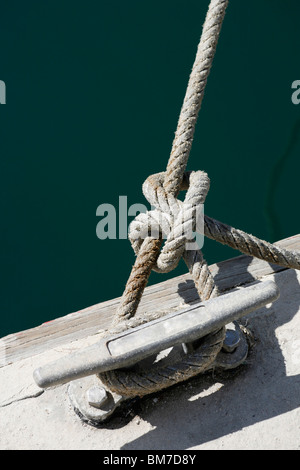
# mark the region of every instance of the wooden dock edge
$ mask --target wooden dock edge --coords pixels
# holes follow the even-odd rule
[[[116,298],[86,308],[77,312],[66,315],[31,329],[8,335],[0,339],[0,367],[41,353],[48,349],[87,337],[109,328],[120,298]],[[190,275],[184,274],[146,288],[138,311],[147,313],[159,309],[160,311],[186,307],[199,300],[198,295]],[[210,266],[218,287],[223,292],[238,286],[245,285],[260,279],[264,276],[287,269],[248,256],[242,255]],[[300,235],[296,235],[275,243],[280,247],[292,250],[300,250]]]

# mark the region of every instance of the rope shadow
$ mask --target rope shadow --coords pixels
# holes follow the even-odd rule
[[[300,375],[287,376],[284,357],[276,336],[276,329],[292,320],[298,311],[300,303],[299,284],[295,270],[286,270],[282,273],[274,275],[275,279],[282,296],[277,300],[275,314],[273,307],[260,309],[259,314],[250,319],[257,340],[245,365],[241,366],[230,374],[213,375],[209,373],[198,376],[184,384],[179,384],[154,396],[159,400],[157,405],[153,406],[153,396],[145,397],[140,405],[139,416],[156,428],[125,445],[122,449],[173,450],[180,450],[198,446],[293,410],[300,406],[299,388],[300,384]],[[284,294],[286,285],[295,293],[294,303],[289,302]],[[221,387],[214,393],[206,393],[204,398],[200,395],[217,381]],[[187,283],[180,290],[187,300],[188,293]],[[195,393],[201,396],[195,399]]]

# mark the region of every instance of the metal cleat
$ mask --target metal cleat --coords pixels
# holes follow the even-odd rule
[[[218,355],[213,366],[217,367],[230,368],[236,367],[245,360],[248,350],[247,341],[237,325],[236,320],[276,300],[279,296],[278,288],[273,281],[266,281],[232,292],[220,296],[179,311],[115,335],[104,338],[95,344],[60,359],[35,370],[33,375],[36,382],[42,389],[72,381],[69,387],[69,396],[74,409],[88,421],[94,422],[102,422],[109,417],[125,398],[119,395],[114,394],[105,388],[96,374],[107,371],[133,366],[147,358],[173,347],[184,345],[184,350],[188,351],[193,342],[222,327],[227,325],[227,332],[222,351]]]

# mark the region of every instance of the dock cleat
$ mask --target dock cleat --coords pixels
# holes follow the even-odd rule
[[[171,361],[178,361],[178,356],[187,363],[191,354],[197,355],[207,340],[220,330],[225,328],[225,335],[216,356],[209,366],[228,369],[236,367],[244,361],[248,352],[247,340],[237,324],[237,320],[254,311],[276,300],[279,296],[278,288],[273,281],[266,281],[222,295],[204,302],[200,302],[192,306],[114,335],[108,336],[90,346],[59,359],[35,370],[33,376],[38,386],[44,389],[69,382],[68,393],[72,405],[77,414],[85,421],[95,424],[105,422],[123,402],[128,399],[126,384],[124,386],[125,393],[121,393],[107,386],[106,380],[101,380],[108,374],[121,372],[125,377],[142,370],[146,381],[148,372],[150,383],[153,372],[158,367],[165,367],[171,372],[174,368]],[[146,391],[143,383],[143,393],[137,393],[137,397],[154,391],[150,388]],[[151,367],[147,369],[150,361]]]

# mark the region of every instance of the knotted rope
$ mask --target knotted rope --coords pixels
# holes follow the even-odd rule
[[[186,167],[192,145],[198,114],[201,106],[208,77],[210,72],[227,6],[229,0],[211,0],[206,17],[192,70],[181,110],[168,164],[163,179],[155,176],[148,178],[143,186],[143,190],[150,203],[157,207],[161,206],[162,211],[174,217],[178,204],[176,198],[182,186]],[[134,316],[138,305],[152,269],[157,261],[162,242],[161,238],[146,237],[140,245],[137,257],[126,285],[116,317],[116,323]],[[213,280],[206,263],[202,259],[203,269],[206,273],[205,278],[209,278],[209,283],[213,285]]]
[[[166,172],[156,174],[149,177],[143,185],[144,196],[155,209],[139,215],[130,226],[129,238],[137,257],[128,280],[114,322],[116,332],[137,325],[133,319],[152,269],[163,273],[168,272],[175,268],[182,256],[191,274],[201,300],[207,300],[219,294],[210,270],[199,249],[189,249],[190,243],[194,242],[192,234],[197,228],[198,216],[209,189],[209,179],[206,173],[201,171],[185,173],[185,170],[192,144],[197,119],[227,6],[229,0],[211,0],[208,11],[180,115]],[[113,391],[126,396],[140,396],[157,391],[187,379],[206,370],[210,367],[221,349],[225,336],[225,328],[211,333],[201,340],[193,351],[180,358],[174,364],[162,365],[158,362],[153,364],[146,370],[137,368],[124,370],[115,370],[100,374],[101,380]],[[252,256],[287,267],[300,269],[300,253],[281,249],[260,239],[208,217],[204,215],[204,235]],[[176,199],[180,190],[187,190],[184,202]],[[166,234],[166,241],[161,251],[162,241]]]

